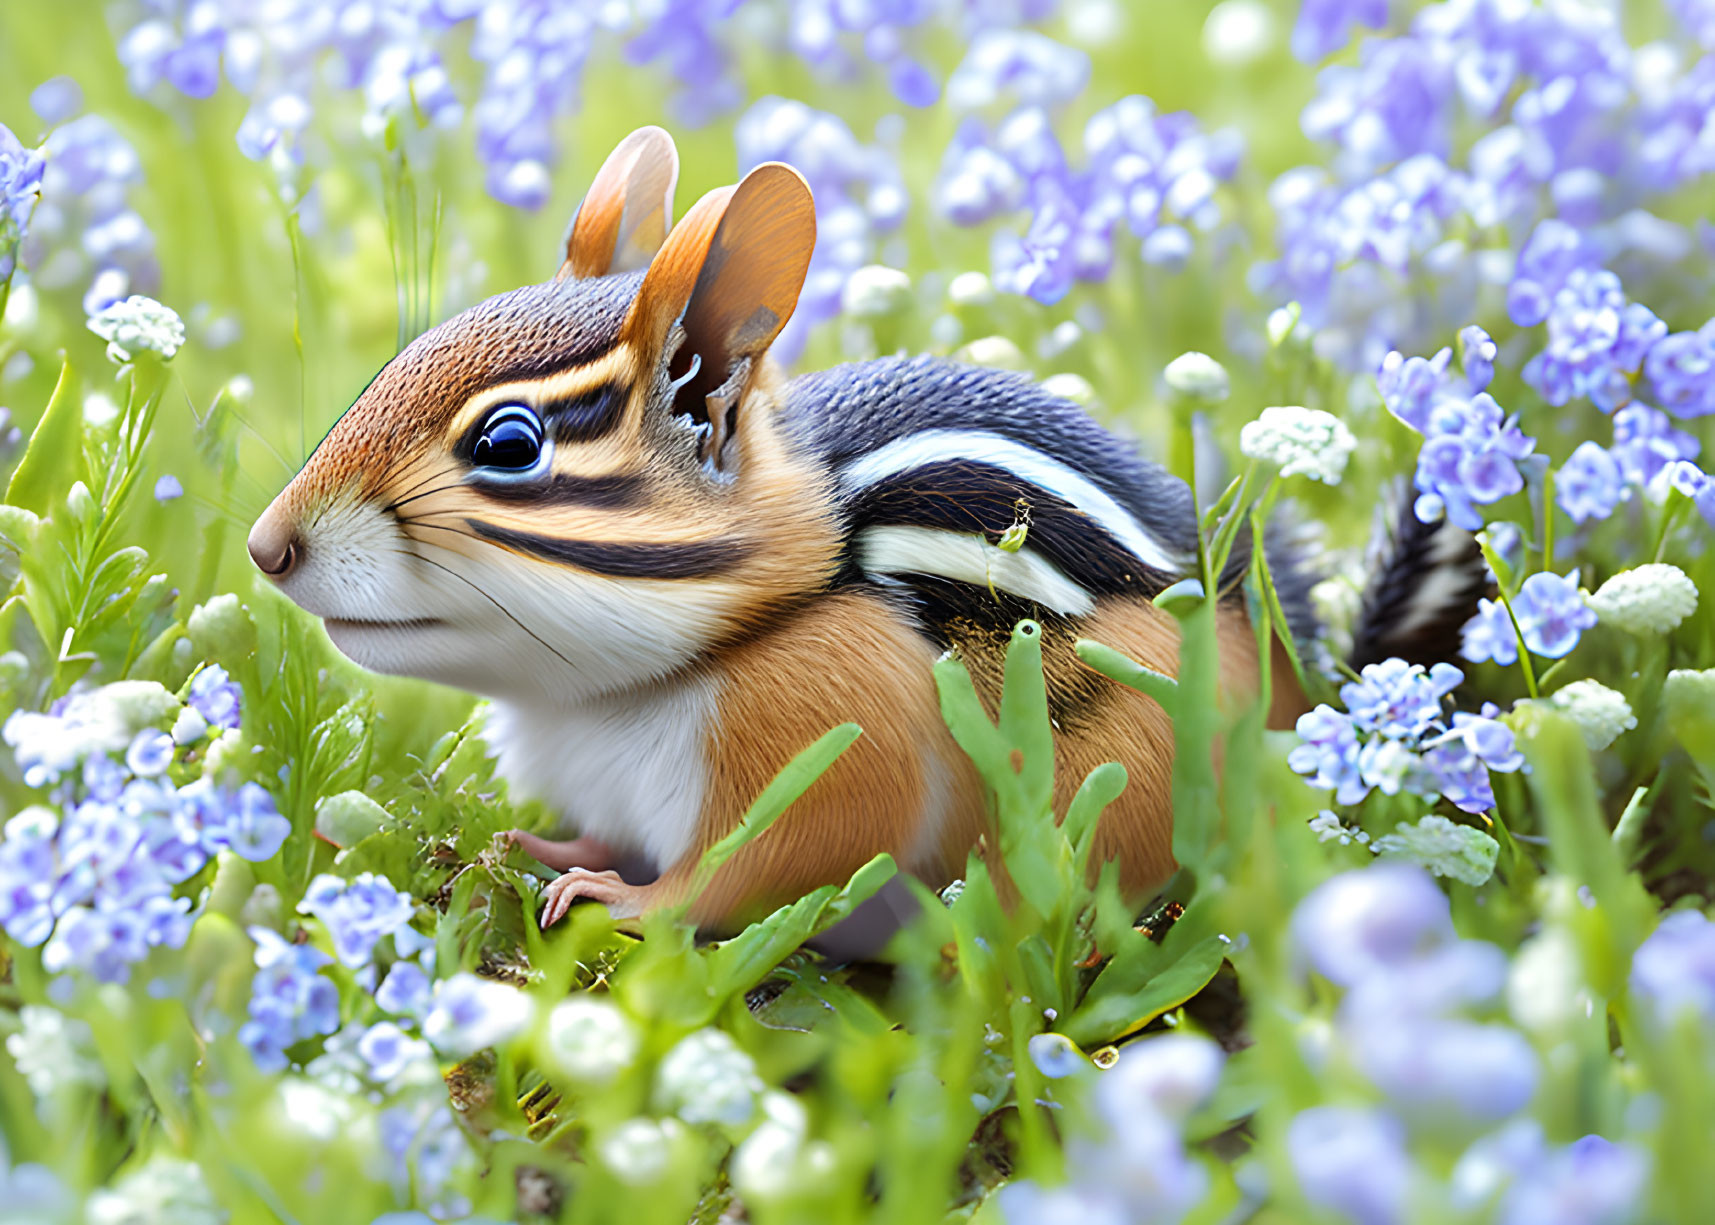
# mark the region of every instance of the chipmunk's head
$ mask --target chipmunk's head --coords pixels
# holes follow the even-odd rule
[[[814,244],[814,210],[803,178],[783,164],[761,165],[739,184],[706,195],[675,228],[669,222],[678,155],[665,131],[645,127],[623,141],[605,163],[575,217],[558,277],[483,302],[415,340],[381,371],[252,528],[248,548],[257,566],[305,609],[321,617],[334,644],[355,662],[377,671],[419,676],[494,696],[527,697],[602,692],[645,681],[677,668],[772,597],[804,558],[783,557],[766,535],[794,518],[772,506],[793,482],[790,462],[773,432],[768,347],[793,312]],[[816,534],[814,514],[803,516],[800,545]]]

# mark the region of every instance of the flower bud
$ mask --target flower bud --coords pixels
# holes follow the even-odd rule
[[[870,265],[854,271],[846,282],[842,296],[842,309],[847,315],[857,319],[869,320],[886,318],[908,310],[912,303],[912,281],[905,272],[881,265]]]
[[[1164,377],[1170,388],[1182,395],[1210,402],[1224,401],[1229,396],[1230,384],[1228,374],[1222,366],[1210,356],[1196,351],[1189,351],[1170,361],[1164,371]]]

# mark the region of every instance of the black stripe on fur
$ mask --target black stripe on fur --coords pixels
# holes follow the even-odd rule
[[[1423,665],[1454,659],[1460,650],[1462,626],[1477,612],[1477,601],[1489,591],[1490,577],[1474,535],[1444,520],[1425,524],[1416,517],[1413,499],[1398,486],[1378,512],[1368,557],[1370,577],[1354,627],[1350,664],[1355,670],[1394,656]]]

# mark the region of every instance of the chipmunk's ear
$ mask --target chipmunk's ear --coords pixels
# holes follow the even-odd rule
[[[621,336],[644,354],[659,354],[675,322],[682,324],[687,337],[672,358],[676,409],[712,426],[710,452],[718,460],[731,426],[730,416],[754,361],[764,354],[794,311],[814,248],[816,228],[813,198],[801,174],[782,163],[767,163],[752,170],[739,185],[710,192],[687,213],[650,266]]]
[[[671,229],[672,201],[679,168],[677,152],[671,136],[659,127],[647,126],[634,131],[612,151],[597,174],[574,217],[565,243],[565,259],[555,279],[584,278],[646,268]]]

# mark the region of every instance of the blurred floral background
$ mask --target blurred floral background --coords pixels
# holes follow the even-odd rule
[[[1715,926],[1715,560],[1715,434],[1715,5],[1698,0],[496,0],[74,0],[0,7],[0,816],[0,1222],[799,1221],[1602,1223],[1704,1220],[1715,1197]],[[542,880],[495,835],[547,815],[506,798],[468,696],[359,672],[251,572],[244,531],[378,367],[421,330],[487,295],[550,276],[584,185],[615,142],[643,122],[673,130],[684,162],[677,207],[768,159],[792,162],[814,189],[820,237],[803,299],[775,351],[797,371],[906,349],[1018,370],[1065,394],[1195,484],[1212,555],[1242,522],[1287,516],[1319,563],[1322,636],[1293,659],[1317,706],[1292,732],[1266,732],[1256,711],[1217,723],[1203,601],[1180,594],[1187,653],[1176,690],[1152,690],[1178,719],[1176,881],[1142,917],[1081,871],[1103,771],[1059,826],[1048,818],[1053,764],[1029,641],[1015,640],[1024,724],[990,724],[953,660],[936,673],[960,744],[1026,764],[991,780],[1019,899],[1007,910],[978,863],[873,965],[834,966],[798,949],[892,873],[883,860],[718,944],[662,914],[637,939],[588,906],[546,936],[534,922]],[[1477,530],[1496,582],[1450,665],[1344,668],[1377,508]],[[851,741],[838,730],[808,750],[753,811],[769,820]],[[1279,605],[1260,565],[1250,591],[1263,625]],[[1149,684],[1113,654],[1086,658],[1122,682]]]

